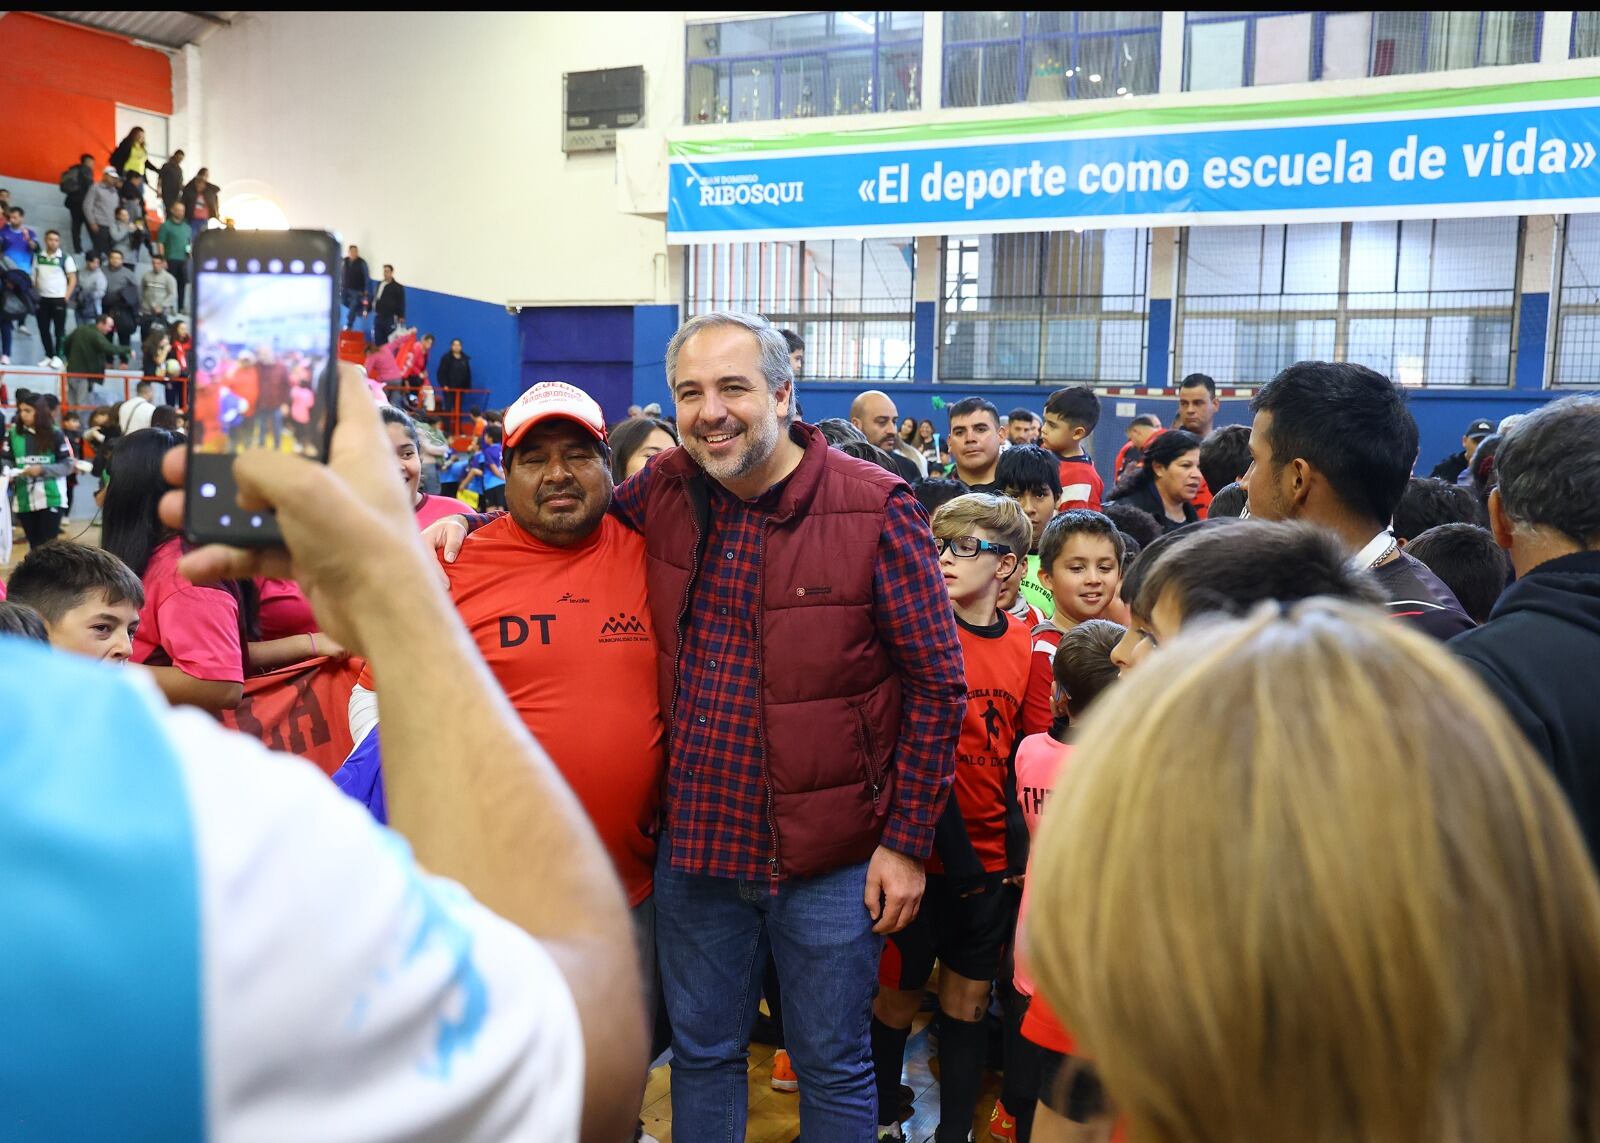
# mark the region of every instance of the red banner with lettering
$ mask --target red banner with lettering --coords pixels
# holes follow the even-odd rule
[[[245,679],[243,696],[237,709],[221,712],[224,725],[262,741],[268,748],[305,757],[331,776],[344,761],[353,746],[348,721],[348,699],[365,663],[362,659],[341,660],[318,658]]]

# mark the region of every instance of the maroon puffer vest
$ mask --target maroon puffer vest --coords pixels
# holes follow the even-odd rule
[[[892,799],[895,755],[901,720],[901,689],[897,671],[875,628],[872,578],[888,497],[900,479],[881,468],[829,448],[819,430],[801,424],[806,450],[766,525],[759,580],[762,602],[758,630],[765,766],[781,876],[811,876],[868,859],[878,844]],[[709,512],[709,485],[703,472],[681,448],[661,457],[646,508],[647,571],[650,606],[660,654],[659,686],[663,713],[671,717],[678,680],[680,639],[702,559]]]

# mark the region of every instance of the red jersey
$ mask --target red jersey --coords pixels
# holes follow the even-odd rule
[[[1048,732],[1054,720],[1052,705],[1054,687],[1053,658],[1064,633],[1052,624],[1042,629],[1035,628],[1032,636],[1028,687],[1023,709],[1023,729],[1025,734],[1038,735]]]
[[[608,514],[590,538],[576,547],[554,548],[540,542],[505,515],[494,520],[468,538],[456,563],[444,566],[457,609],[504,692],[581,802],[609,852],[633,906],[650,895],[656,846],[655,828],[666,755],[657,689],[656,647],[646,596],[644,539]]]
[[[1045,805],[1072,752],[1072,747],[1046,734],[1032,734],[1017,748],[1016,767],[1019,801],[1031,837],[1035,838]],[[1026,947],[1019,940],[1015,960],[1014,983],[1018,992],[1033,998],[1022,1026],[1023,1035],[1035,1044],[1063,1054],[1074,1054],[1075,1042],[1043,1000],[1035,994],[1035,987],[1028,973]],[[1023,894],[1018,917],[1019,934],[1029,911],[1032,877],[1024,878]]]
[[[985,873],[1003,872],[1007,867],[1006,837],[1007,783],[1013,748],[1020,735],[1021,713],[1028,686],[1030,643],[1028,629],[1002,611],[993,627],[979,629],[957,619],[967,687],[967,701],[957,745],[955,782],[952,793],[973,850]],[[925,863],[929,873],[945,873],[944,862],[937,848]]]
[[[1091,459],[1086,453],[1060,459],[1061,494],[1058,504],[1058,513],[1079,507],[1100,511],[1102,502],[1103,481]]]
[[[1203,476],[1198,491],[1192,502],[1200,519],[1207,518],[1209,506],[1213,498],[1213,492],[1209,488]]]

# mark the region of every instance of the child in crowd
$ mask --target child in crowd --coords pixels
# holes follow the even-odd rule
[[[310,376],[306,375],[297,378],[289,400],[289,414],[293,436],[299,452],[314,454],[318,447],[314,437],[311,421],[316,395]]]
[[[1432,526],[1416,536],[1405,547],[1405,552],[1429,567],[1450,589],[1469,616],[1478,624],[1486,623],[1497,601],[1512,579],[1512,568],[1506,551],[1500,547],[1489,530],[1471,523],[1455,522]]]
[[[1090,386],[1080,385],[1060,389],[1051,394],[1045,405],[1044,423],[1040,433],[1040,443],[1058,457],[1060,463],[1059,480],[1061,489],[1058,511],[1065,511],[1076,508],[1100,509],[1104,482],[1082,444],[1092,433],[1100,418],[1100,401]]]
[[[32,608],[42,620],[50,643],[56,649],[119,665],[129,660],[146,595],[141,581],[127,565],[106,550],[59,540],[32,550],[13,572],[8,587],[11,601]]]
[[[1029,734],[1044,733],[1049,727],[1052,717],[1048,698],[1052,684],[1052,661],[1063,634],[1086,620],[1102,617],[1116,598],[1124,563],[1123,549],[1117,528],[1104,514],[1086,509],[1074,509],[1056,516],[1045,529],[1040,546],[1040,581],[1050,593],[1053,604],[1051,621],[1034,630],[1028,699],[1024,712],[1024,726]]]
[[[505,475],[503,465],[503,430],[500,425],[491,423],[485,427],[482,443],[473,465],[482,476],[482,499],[479,507],[486,511],[505,508]]]
[[[41,642],[49,642],[45,626],[40,616],[31,607],[0,598],[0,637],[14,636]]]
[[[1036,1125],[1051,1121],[1050,1140],[1067,1138],[1068,1127],[1060,1119],[1079,1122],[1095,1118],[1103,1108],[1098,1082],[1086,1063],[1078,1068],[1066,1103],[1058,1110],[1051,1106],[1059,1075],[1075,1049],[1072,1039],[1035,991],[1026,969],[1025,950],[1018,951],[1014,983],[1027,1006],[1018,1035],[1009,1041],[1004,1089],[990,1117],[991,1139],[1029,1143]],[[1107,620],[1089,619],[1067,632],[1053,661],[1050,704],[1053,718],[1049,731],[1028,736],[1018,747],[1015,766],[1019,799],[1030,837],[1035,836],[1047,801],[1070,758],[1072,730],[1098,696],[1119,677],[1109,655],[1125,632],[1121,626]],[[1025,877],[1018,927],[1020,932],[1031,900]]]
[[[898,1123],[899,1085],[908,1035],[936,959],[939,963],[940,1143],[967,1140],[976,1108],[987,1040],[983,1017],[1013,927],[1015,899],[1006,877],[1020,871],[1020,856],[1008,843],[1008,818],[1016,811],[1010,764],[1028,680],[1029,632],[997,607],[1002,585],[1014,572],[1031,543],[1032,527],[1014,500],[985,494],[967,494],[947,502],[935,514],[932,525],[962,647],[968,698],[957,747],[955,785],[937,827],[921,909],[907,928],[891,936],[880,966],[880,991],[874,1003],[871,1036],[879,1097],[879,1138],[904,1139]]]
[[[1009,447],[1001,453],[995,475],[1005,494],[1018,502],[1033,527],[1033,538],[1023,573],[1011,580],[1002,596],[1001,606],[1015,617],[1026,622],[1030,630],[1052,615],[1054,606],[1048,590],[1039,579],[1040,558],[1038,552],[1044,530],[1056,513],[1061,493],[1060,464],[1048,450],[1031,444]]]

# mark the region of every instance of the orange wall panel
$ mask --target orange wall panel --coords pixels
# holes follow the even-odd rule
[[[134,45],[126,39],[27,13],[11,12],[0,16],[0,51],[7,63],[0,81],[0,107],[4,107],[5,125],[0,134],[0,176],[54,182],[80,153],[92,152],[102,165],[115,145],[115,106],[119,103],[164,114],[172,112],[172,81],[170,61],[164,53]]]

